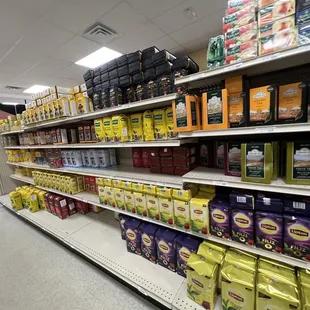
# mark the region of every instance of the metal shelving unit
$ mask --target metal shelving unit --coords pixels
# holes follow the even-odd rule
[[[81,175],[115,179],[146,184],[169,187],[174,188],[182,188],[183,185],[181,176],[171,175],[166,175],[151,173],[148,168],[135,168],[131,166],[117,166],[103,169],[95,168],[51,168],[46,165],[40,165],[29,163],[12,163],[6,162],[11,165],[35,169],[37,169],[62,173],[69,173]]]
[[[213,169],[203,167],[199,167],[186,174],[182,178],[183,182],[187,183],[191,183],[211,185],[236,188],[270,192],[281,193],[293,194],[297,195],[310,196],[310,186],[306,185],[296,185],[286,184],[282,179],[278,179],[271,182],[271,184],[262,184],[258,183],[242,182],[240,177],[225,176],[223,170]]]
[[[67,194],[57,190],[52,189],[39,186],[35,186],[41,189],[57,194],[72,198],[78,200],[98,206],[104,209],[134,217],[144,221],[159,225],[165,227],[198,237],[202,239],[209,240],[231,247],[235,248],[257,255],[271,259],[286,263],[286,264],[301,268],[310,269],[310,263],[283,255],[267,251],[257,248],[246,245],[227,239],[223,239],[215,236],[209,235],[200,234],[195,232],[163,223],[159,221],[151,219],[128,212],[124,210],[117,209],[100,203],[98,195],[86,192],[82,192],[74,195]],[[11,178],[30,184],[35,184],[32,178],[15,175],[11,175]]]
[[[130,142],[125,142],[117,143],[119,142],[101,143],[87,143],[67,144],[63,144],[41,145],[19,146],[8,146],[4,149],[80,149],[103,148],[124,148],[147,147],[177,147],[187,143],[197,143],[198,139],[196,138],[190,138],[188,139],[176,139],[157,141],[152,141]]]

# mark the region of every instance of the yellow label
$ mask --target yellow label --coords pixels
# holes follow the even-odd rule
[[[126,210],[129,212],[136,213],[135,203],[135,199],[134,194],[132,191],[126,191],[125,189],[124,194],[125,198],[125,202]]]
[[[145,141],[152,141],[155,139],[154,124],[154,116],[152,111],[145,111],[143,115],[143,128]]]
[[[137,114],[130,115],[130,121],[131,127],[130,125],[131,131],[131,140],[134,141],[142,141],[144,140],[143,123],[143,114],[141,113]]]
[[[137,192],[134,192],[135,203],[137,214],[141,216],[148,216],[147,204],[146,203],[146,198],[145,194]]]
[[[160,217],[162,222],[172,225],[174,224],[174,209],[173,200],[170,198],[166,198],[160,197],[158,198],[160,213]]]
[[[167,134],[167,129],[166,114],[164,109],[157,109],[159,110],[154,110],[154,126],[155,136],[155,140],[166,140],[168,135]]]
[[[175,225],[186,229],[190,229],[190,210],[189,203],[184,201],[178,200],[174,200],[174,207],[175,221]]]
[[[112,141],[114,137],[112,127],[112,118],[110,117],[105,117],[107,118],[103,118],[103,123],[105,142],[110,142]]]
[[[209,200],[208,200],[204,198],[194,198],[190,200],[190,210],[191,226],[193,231],[199,233],[208,234],[210,230],[209,225],[209,210],[208,206]]]
[[[243,119],[243,99],[240,95],[240,93],[235,93],[237,94],[230,94],[228,97],[228,101],[229,119],[229,123],[240,123]]]
[[[296,120],[300,118],[302,115],[302,89],[299,88],[300,83],[294,83],[292,84],[284,85],[279,87],[279,108],[278,106],[279,112],[279,119],[290,119],[292,118]]]
[[[271,99],[270,92],[268,92],[268,88],[271,86],[263,86],[265,87],[253,88],[255,89],[250,89],[250,121],[259,121],[266,120],[270,117]]]

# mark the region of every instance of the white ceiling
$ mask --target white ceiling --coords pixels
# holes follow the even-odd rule
[[[207,46],[208,38],[221,33],[221,23],[228,0],[90,0],[1,0],[0,21],[0,101],[22,100],[25,96],[19,91],[8,91],[3,87],[10,85],[28,88],[34,84],[49,85],[57,85],[71,87],[83,82],[82,74],[88,69],[73,64],[78,60],[105,45],[122,53],[127,53],[154,45],[161,49],[167,49],[178,55],[187,54]],[[116,31],[118,35],[113,38],[91,39],[83,35],[85,30],[97,20]],[[197,14],[196,18],[189,18],[183,11],[190,6]]]

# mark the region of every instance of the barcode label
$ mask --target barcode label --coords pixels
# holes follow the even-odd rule
[[[60,202],[60,206],[63,207],[66,205],[66,200],[61,200]]]
[[[69,209],[72,210],[76,207],[75,206],[74,203],[70,203],[72,204],[69,204]]]
[[[237,196],[237,202],[242,203],[246,203],[246,197],[243,197]]]
[[[299,202],[293,202],[293,208],[296,209],[301,209],[305,210],[305,203]]]
[[[227,182],[215,181],[213,181],[213,185],[222,186],[227,186]]]

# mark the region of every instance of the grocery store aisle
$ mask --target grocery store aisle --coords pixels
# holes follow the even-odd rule
[[[116,309],[127,310],[158,309],[133,292],[88,263],[39,231],[20,220],[0,205],[0,268],[1,272],[0,283],[0,309],[11,310],[27,309],[32,310],[41,309],[54,310],[104,310]]]

